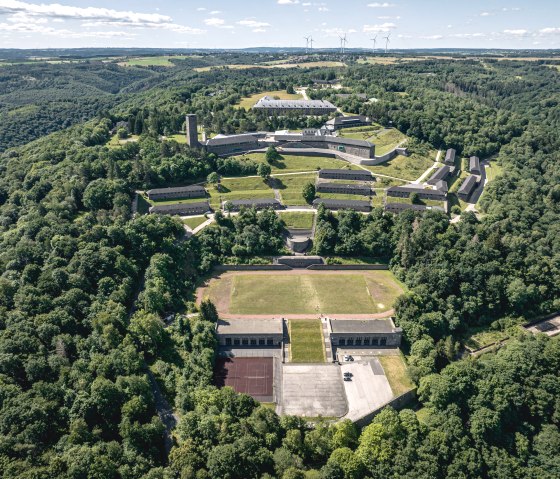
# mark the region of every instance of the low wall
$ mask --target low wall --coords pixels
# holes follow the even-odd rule
[[[373,420],[385,407],[390,406],[396,410],[400,410],[405,408],[415,401],[416,397],[416,389],[413,389],[389,401],[375,410],[369,413],[354,421],[358,426],[362,428],[370,424]]]
[[[388,270],[390,266],[382,264],[362,264],[364,265],[356,264],[319,264],[315,265],[311,265],[306,269],[315,270]]]
[[[218,265],[214,267],[214,271],[220,272],[235,271],[256,271],[279,270],[291,270],[292,268],[286,265],[280,264],[269,264],[265,265]]]
[[[398,153],[397,149],[394,149],[384,155],[380,156],[375,156],[375,158],[371,159],[366,159],[361,161],[360,164],[367,166],[373,166],[381,164],[391,160],[396,157],[399,153]]]

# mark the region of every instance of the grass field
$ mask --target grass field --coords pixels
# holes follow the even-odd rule
[[[437,153],[433,150],[429,157],[413,154],[407,157],[400,155],[389,161],[380,165],[365,167],[374,173],[384,174],[385,175],[412,181],[418,178],[431,166],[432,166]]]
[[[200,216],[196,217],[193,217],[187,218],[183,220],[183,224],[187,225],[189,228],[194,229],[202,224],[207,221],[208,217],[207,219],[205,216]]]
[[[326,314],[373,314],[389,310],[398,296],[404,291],[390,271],[358,271],[350,273],[333,272],[325,273],[298,272],[298,274],[285,273],[265,274],[232,274],[212,280],[202,296],[211,298],[224,312],[235,314],[316,314],[319,312]]]
[[[376,357],[380,362],[391,387],[392,392],[395,396],[399,396],[404,393],[414,388],[414,385],[408,374],[407,367],[402,356],[398,355],[391,356],[385,355],[381,355]]]
[[[229,178],[221,180],[220,191],[212,186],[207,188],[210,195],[210,203],[213,208],[219,207],[221,201],[247,199],[270,198],[274,198],[274,191],[259,177],[243,177],[239,178]]]
[[[291,362],[298,363],[314,363],[325,362],[326,358],[322,330],[322,325],[320,319],[304,319],[300,320],[289,320],[290,351]]]
[[[264,96],[268,96],[284,100],[295,100],[304,98],[299,94],[290,94],[283,90],[277,91],[267,91],[258,93],[246,98],[243,98],[237,106],[240,108],[249,109],[261,98]]]
[[[312,212],[308,213],[302,212],[284,212],[279,214],[280,217],[285,223],[288,228],[299,229],[305,229],[307,230],[312,229],[315,214]]]
[[[111,137],[111,138],[107,144],[108,148],[115,148],[123,145],[129,142],[137,142],[140,136],[136,135],[131,135],[129,138],[125,139],[119,139],[118,135],[116,134]]]
[[[503,173],[503,168],[498,164],[494,161],[491,161],[485,168],[486,177],[488,182],[492,181]]]
[[[302,195],[302,191],[305,184],[310,183],[315,183],[316,178],[316,174],[304,174],[300,175],[291,175],[276,177],[274,178],[275,188],[279,189],[283,204],[293,206],[302,205],[306,205],[307,203]]]
[[[177,55],[172,56],[164,56],[144,57],[132,58],[124,62],[119,63],[119,65],[124,66],[141,66],[145,67],[150,66],[156,66],[171,67],[176,66],[169,60],[176,59],[184,59],[189,57]]]
[[[340,137],[365,140],[375,144],[375,154],[381,156],[387,153],[404,141],[407,140],[407,136],[402,133],[398,130],[394,128],[386,129],[378,125],[371,125],[373,126],[345,129],[340,131]]]
[[[334,158],[317,157],[313,157],[293,155],[284,155],[281,160],[275,162],[271,165],[273,174],[278,173],[288,173],[309,171],[321,169],[339,169],[344,168],[359,169],[357,166],[349,164],[348,162]],[[239,156],[238,159],[249,159],[258,162],[266,162],[264,153],[253,153]]]
[[[270,64],[266,62],[255,64],[236,64],[216,66],[212,66],[195,68],[194,70],[198,72],[206,72],[216,68],[224,68],[236,70],[240,70],[256,68],[268,69],[275,68],[281,68],[285,69],[296,68],[308,68],[339,67],[346,67],[346,63],[335,61],[317,61],[313,62],[291,63],[278,63]]]

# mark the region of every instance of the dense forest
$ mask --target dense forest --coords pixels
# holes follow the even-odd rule
[[[280,252],[282,224],[274,212],[246,211],[233,219],[219,214],[215,224],[188,241],[177,218],[131,215],[133,189],[166,184],[191,183],[215,171],[241,174],[246,166],[199,153],[160,136],[181,129],[184,112],[198,112],[209,130],[226,132],[299,123],[297,118],[269,119],[232,107],[243,95],[307,82],[332,70],[222,70],[198,73],[186,64],[163,74],[157,70],[87,65],[79,82],[93,95],[107,74],[104,92],[121,98],[90,114],[96,118],[43,137],[46,132],[62,128],[35,116],[28,125],[45,125],[35,136],[6,136],[2,147],[27,143],[0,154],[0,473],[2,478],[143,478],[147,479],[266,478],[298,479],[423,478],[555,478],[559,476],[560,418],[560,341],[518,334],[500,351],[476,359],[456,360],[463,332],[474,325],[500,328],[560,309],[560,74],[545,66],[506,61],[477,65],[441,60],[382,66],[350,65],[344,75],[343,88],[377,98],[379,102],[355,105],[357,109],[436,146],[454,146],[465,153],[494,154],[505,173],[490,184],[482,197],[482,217],[466,213],[453,225],[443,213],[403,214],[392,219],[376,209],[369,215],[319,213],[315,248],[316,253],[384,258],[410,291],[396,304],[396,321],[405,330],[405,346],[423,413],[386,409],[361,431],[349,422],[310,424],[300,418],[280,417],[248,396],[212,386],[215,308],[206,302],[194,316],[193,289],[197,281],[226,256],[246,258]],[[117,120],[127,120],[140,141],[109,149],[110,132]],[[173,432],[159,416],[162,395],[175,411],[178,423]],[[0,84],[7,99],[18,77],[6,66]]]

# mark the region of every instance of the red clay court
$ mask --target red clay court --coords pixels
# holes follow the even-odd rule
[[[262,402],[273,402],[273,357],[263,357],[261,358],[221,358],[217,359],[214,375],[215,382],[218,387],[231,386],[236,392],[245,393]]]

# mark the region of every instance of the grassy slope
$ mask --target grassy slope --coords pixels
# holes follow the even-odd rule
[[[321,169],[339,169],[343,168],[356,169],[360,168],[347,162],[335,158],[311,157],[292,155],[284,155],[282,160],[274,162],[271,166],[273,174],[278,173],[288,173],[309,171]],[[249,159],[256,162],[266,162],[264,153],[252,153],[239,156],[240,159]]]
[[[408,374],[407,367],[402,356],[401,355],[389,356],[384,356],[382,355],[377,357],[381,364],[384,370],[394,395],[398,396],[415,387]]]
[[[310,174],[308,175],[295,175],[276,177],[275,180],[275,187],[279,189],[282,200],[285,205],[305,205],[307,204],[302,195],[302,191],[305,184],[310,183],[315,183],[316,178],[316,174]]]
[[[314,216],[313,212],[308,213],[302,212],[284,212],[280,214],[281,219],[285,222],[288,228],[301,229],[311,229],[313,225]]]
[[[412,181],[420,177],[433,163],[437,153],[434,151],[432,155],[426,157],[414,154],[408,157],[401,156],[397,156],[392,160],[380,165],[365,167],[374,173],[384,174],[385,175]]]
[[[289,320],[291,362],[298,363],[312,363],[323,362],[326,360],[321,322],[319,319],[305,319],[301,320]]]
[[[192,229],[194,229],[202,224],[207,221],[207,218],[203,216],[197,216],[199,217],[194,217],[183,219],[183,223]]]
[[[261,98],[264,96],[277,97],[283,100],[294,100],[304,98],[299,94],[289,94],[284,90],[280,90],[278,91],[267,91],[258,93],[246,98],[243,98],[237,106],[240,108],[249,109]]]

